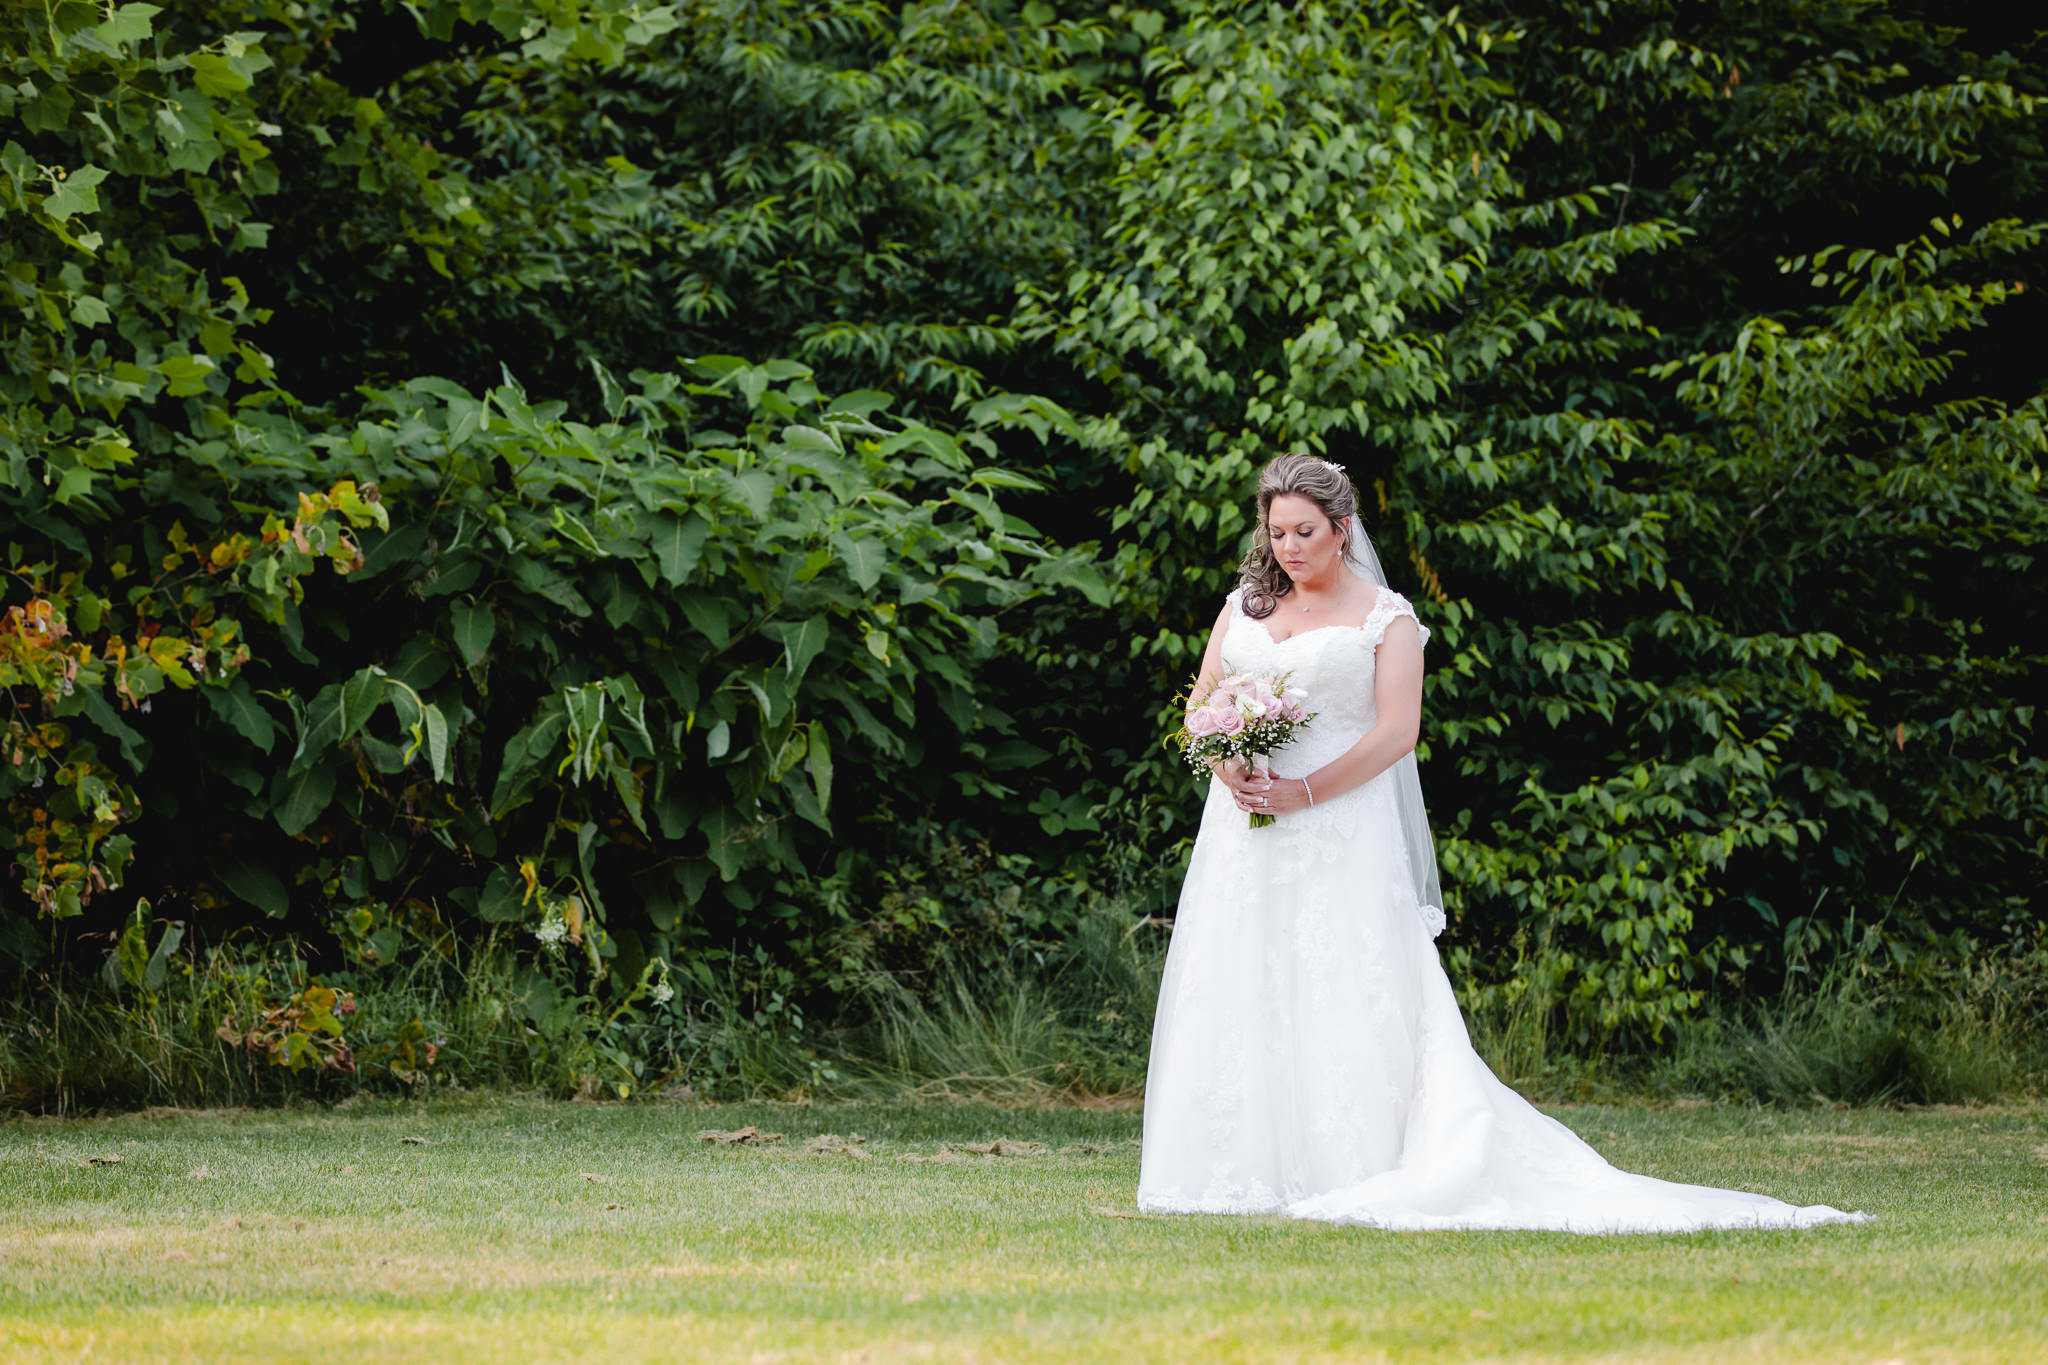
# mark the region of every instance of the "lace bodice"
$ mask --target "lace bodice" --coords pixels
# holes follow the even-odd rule
[[[1262,621],[1243,614],[1240,588],[1229,593],[1231,612],[1223,643],[1225,672],[1290,673],[1290,684],[1308,693],[1307,707],[1316,717],[1296,742],[1272,756],[1274,771],[1290,776],[1313,771],[1345,753],[1376,725],[1375,672],[1377,650],[1392,622],[1403,617],[1415,623],[1425,647],[1430,636],[1406,598],[1383,586],[1362,624],[1320,627],[1276,641],[1267,624],[1281,614],[1277,612]]]

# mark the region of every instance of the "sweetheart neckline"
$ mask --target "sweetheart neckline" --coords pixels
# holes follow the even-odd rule
[[[1276,637],[1261,618],[1253,617],[1243,612],[1241,605],[1236,608],[1237,616],[1257,627],[1267,635],[1269,642],[1278,645],[1325,631],[1336,630],[1364,631],[1372,625],[1375,616],[1389,595],[1386,589],[1376,589],[1374,600],[1364,620],[1354,625],[1336,624],[1318,627],[1292,633],[1286,637]]]

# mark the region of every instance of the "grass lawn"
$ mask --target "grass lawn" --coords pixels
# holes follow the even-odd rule
[[[1137,1216],[1138,1114],[952,1107],[596,1106],[500,1098],[0,1124],[0,1356],[7,1359],[778,1360],[2032,1361],[2048,1360],[2048,1108],[1775,1112],[1728,1108],[1569,1107],[1552,1111],[1623,1166],[1669,1178],[1744,1187],[1878,1214],[1867,1226],[1666,1236],[1379,1232],[1264,1219]],[[753,1125],[787,1135],[777,1147],[709,1146],[697,1132]],[[999,1138],[1047,1144],[1046,1153],[977,1155],[943,1148]],[[865,1136],[865,1158],[807,1146],[826,1133]]]

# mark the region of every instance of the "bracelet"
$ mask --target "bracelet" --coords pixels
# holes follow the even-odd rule
[[[1310,808],[1315,804],[1312,789],[1305,777],[1301,779],[1308,797]]]

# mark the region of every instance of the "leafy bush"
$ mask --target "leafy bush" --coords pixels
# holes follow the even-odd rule
[[[1435,628],[1424,757],[1453,914],[1446,961],[1477,1018],[1507,1020],[1530,1055],[1649,1053],[1792,971],[1805,927],[1874,919],[1905,948],[1962,933],[1988,955],[2031,940],[2047,798],[2038,749],[2042,390],[2026,345],[2042,292],[2041,63],[1977,9],[1949,23],[1917,1],[1803,0],[1698,13],[1652,0],[1607,5],[1070,7],[568,3],[371,7],[241,0],[211,7],[59,4],[2,15],[0,424],[10,844],[21,886],[0,905],[0,953],[40,971],[127,953],[138,895],[200,955],[275,934],[317,968],[248,999],[270,1013],[350,972],[439,974],[474,951],[498,1001],[489,1073],[638,1088],[670,1073],[758,1089],[819,1082],[828,1024],[883,1008],[887,971],[923,1010],[984,979],[1071,1020],[1081,1008],[1016,960],[1071,961],[1104,905],[1139,923],[1171,908],[1194,805],[1153,742],[1242,544],[1250,472],[1273,450],[1304,445],[1348,465],[1389,570]]]

